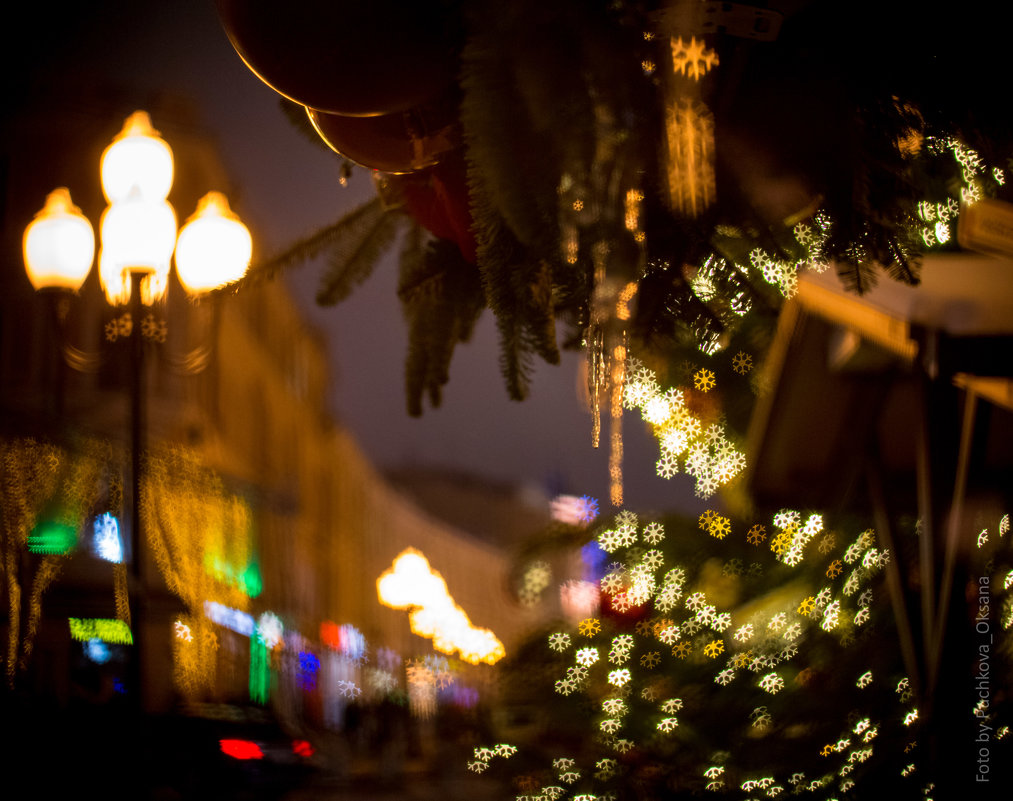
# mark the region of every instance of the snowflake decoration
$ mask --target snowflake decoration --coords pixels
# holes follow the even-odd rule
[[[728,518],[720,516],[716,516],[711,522],[708,528],[708,533],[717,539],[723,539],[730,531],[730,522]]]
[[[828,605],[824,612],[821,626],[825,631],[829,631],[835,628],[839,622],[840,602],[835,600]]]
[[[661,457],[656,463],[655,467],[657,475],[662,478],[669,479],[676,475],[679,471],[678,461],[671,456],[666,454]]]
[[[766,706],[761,706],[756,708],[750,713],[751,725],[755,728],[763,730],[771,726],[773,721]]]
[[[601,624],[596,618],[588,618],[581,621],[578,625],[578,630],[580,634],[587,637],[591,637],[597,634],[601,631]]]
[[[872,671],[867,671],[862,674],[856,682],[856,686],[860,689],[863,689],[867,687],[872,683],[873,677]]]
[[[616,570],[605,574],[599,581],[602,591],[612,594],[619,593],[622,589],[624,585],[624,573],[620,570]]]
[[[595,766],[597,771],[596,778],[603,780],[607,780],[611,778],[615,775],[615,770],[617,766],[617,760],[610,758],[604,758],[597,761]]]
[[[556,692],[565,696],[570,694],[576,690],[578,686],[578,682],[577,682],[571,678],[557,680],[555,683],[555,690]]]
[[[703,40],[698,42],[694,36],[687,42],[681,37],[672,37],[671,42],[673,65],[675,72],[693,80],[698,80],[719,63],[717,52],[708,48]]]
[[[697,611],[695,621],[701,626],[708,626],[713,623],[716,615],[716,607],[709,604],[703,604]]]
[[[633,639],[632,635],[624,634],[616,636],[613,640],[610,652],[610,660],[614,657],[624,658],[628,658],[629,653],[633,646]]]
[[[745,642],[752,638],[754,631],[753,624],[745,624],[737,629],[733,635],[735,640],[739,642]]]
[[[661,551],[654,549],[646,551],[642,559],[642,563],[648,570],[655,570],[661,567],[664,562],[664,557]]]
[[[651,522],[644,527],[643,534],[643,538],[646,543],[650,545],[658,545],[664,538],[664,530],[662,524],[658,522]]]
[[[709,392],[716,384],[714,372],[706,368],[702,368],[694,374],[694,385],[700,392]]]
[[[161,343],[166,342],[168,327],[165,321],[156,319],[153,314],[149,314],[142,319],[141,326],[142,337],[155,342]]]
[[[827,577],[832,579],[838,577],[841,573],[843,568],[841,560],[835,559],[830,564],[827,569],[826,574]]]
[[[628,711],[625,702],[620,698],[609,698],[602,702],[602,708],[604,712],[610,715],[623,715]]]
[[[784,682],[782,678],[776,673],[771,672],[765,675],[759,680],[759,687],[771,694],[775,694],[783,688]]]
[[[767,535],[765,527],[761,524],[754,524],[748,531],[746,537],[747,542],[752,545],[757,546],[766,540]]]
[[[812,596],[808,596],[800,603],[797,609],[798,614],[807,616],[812,613],[816,606],[816,599]]]
[[[648,669],[652,669],[660,663],[660,653],[657,651],[653,651],[643,654],[640,658],[640,665]]]
[[[720,655],[724,650],[724,644],[722,640],[717,640],[717,639],[708,643],[704,648],[704,654],[713,659]]]
[[[680,638],[681,634],[679,626],[672,624],[661,629],[657,635],[659,641],[667,645],[672,645]]]
[[[488,762],[480,761],[473,761],[467,763],[468,770],[479,774],[486,770],[489,766]]]
[[[549,635],[549,645],[551,649],[561,653],[563,651],[570,646],[571,639],[569,634],[560,632]]]
[[[667,733],[673,731],[678,725],[678,720],[674,717],[667,717],[661,719],[657,725],[657,730]]]
[[[611,598],[610,605],[612,609],[621,614],[626,612],[632,608],[633,604],[627,593],[621,592],[623,593],[618,593]]]
[[[621,724],[619,720],[614,718],[606,718],[601,721],[599,725],[600,730],[608,734],[613,734],[621,728]]]
[[[753,368],[753,359],[751,355],[740,350],[733,359],[732,364],[733,370],[740,375],[745,375]]]
[[[677,642],[672,649],[672,655],[680,659],[685,659],[688,655],[691,649],[689,644],[686,642]]]
[[[599,660],[599,654],[596,648],[590,647],[585,647],[577,650],[575,657],[578,664],[582,666],[589,667]]]
[[[610,553],[616,550],[619,546],[617,531],[609,530],[604,530],[599,535],[598,540],[603,550]]]
[[[631,674],[629,670],[625,668],[621,668],[610,672],[607,679],[609,683],[617,687],[621,687],[627,684],[631,678]]]
[[[722,686],[726,686],[734,679],[735,675],[734,670],[727,668],[716,674],[714,681]]]
[[[691,610],[697,611],[704,606],[706,602],[706,598],[703,592],[698,591],[688,596],[685,602],[686,607]]]

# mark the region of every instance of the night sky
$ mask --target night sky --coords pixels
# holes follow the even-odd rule
[[[406,414],[402,374],[407,335],[396,295],[396,265],[393,249],[362,288],[338,307],[320,308],[313,302],[322,266],[310,263],[285,275],[310,323],[325,334],[333,367],[332,409],[337,420],[352,432],[369,458],[381,468],[413,465],[457,468],[495,480],[597,497],[608,510],[607,429],[598,450],[591,448],[591,422],[578,397],[580,354],[565,354],[560,366],[539,365],[530,398],[522,404],[508,400],[499,370],[497,337],[491,312],[484,312],[472,342],[456,350],[442,406],[414,419]],[[347,188],[339,185],[340,159],[305,139],[282,114],[278,96],[247,69],[229,43],[211,0],[181,0],[170,3],[105,2],[85,5],[88,13],[54,37],[41,10],[22,33],[37,45],[29,70],[56,74],[68,68],[107,84],[145,91],[168,90],[194,99],[202,122],[216,138],[239,195],[229,199],[254,234],[255,259],[284,248],[294,240],[333,220],[374,194],[368,171],[357,168]],[[653,475],[657,446],[637,418],[626,415],[626,506],[638,511],[693,506],[692,481],[684,476],[665,481]],[[335,31],[335,47],[354,31]],[[176,209],[183,220],[192,210]],[[7,68],[25,69],[24,61]]]

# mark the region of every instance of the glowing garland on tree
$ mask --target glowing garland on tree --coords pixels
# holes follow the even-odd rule
[[[623,510],[595,539],[609,561],[600,579],[601,612],[546,637],[551,668],[556,674],[546,689],[574,707],[557,712],[588,723],[580,746],[537,747],[527,756],[525,743],[477,746],[467,768],[482,774],[503,759],[525,759],[515,779],[517,801],[616,801],[632,790],[649,795],[703,790],[747,799],[803,791],[829,798],[851,791],[903,754],[895,779],[916,786],[931,755],[919,746],[922,722],[910,680],[899,663],[871,648],[872,636],[889,638],[890,609],[883,602],[882,574],[893,558],[869,528],[842,541],[843,532],[819,514],[787,509],[743,527],[711,508],[698,517],[703,559],[698,565],[677,555],[677,551],[698,552],[687,529],[673,539],[661,521],[641,522],[633,512]],[[1013,653],[1013,549],[1008,541],[1008,514],[976,538],[1000,613],[1001,637],[995,640],[995,652]],[[662,440],[688,428],[697,437],[700,433],[675,390],[663,391],[651,371],[634,361],[626,394]],[[836,719],[805,695],[815,692],[820,697],[851,692],[850,709]],[[1009,737],[1010,723],[981,703],[967,713],[989,718],[996,742]],[[773,747],[779,732],[805,732],[789,749]],[[754,743],[749,750],[734,747],[743,737]],[[708,489],[706,471],[696,477]]]

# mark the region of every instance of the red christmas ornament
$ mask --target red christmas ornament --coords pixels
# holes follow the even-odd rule
[[[406,211],[420,224],[435,236],[455,242],[465,260],[472,264],[477,263],[477,245],[473,231],[466,176],[466,168],[461,153],[457,151],[446,156],[443,161],[431,168],[399,177],[397,183]]]
[[[420,0],[410,3],[382,0],[217,0],[219,17],[234,48],[253,73],[280,94],[303,105],[330,113],[360,116],[387,114],[416,107],[443,93],[454,81],[456,69],[455,21],[448,11],[449,2]]]

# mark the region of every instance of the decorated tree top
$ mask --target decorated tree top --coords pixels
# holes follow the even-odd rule
[[[1010,118],[989,88],[1004,54],[994,7],[967,32],[915,2],[774,2],[762,6],[732,3],[563,0],[490,4],[464,0],[368,4],[218,0],[223,25],[251,70],[280,93],[318,137],[348,161],[375,170],[379,199],[264,266],[261,274],[325,249],[335,254],[319,300],[336,303],[366,276],[402,221],[416,230],[403,241],[400,294],[410,325],[407,383],[409,411],[420,414],[424,395],[437,405],[455,343],[467,339],[482,308],[491,307],[500,329],[503,373],[511,398],[525,398],[531,358],[557,361],[559,346],[585,348],[593,396],[607,395],[610,383],[621,379],[624,347],[684,342],[712,351],[750,308],[775,309],[781,296],[792,294],[800,268],[834,266],[847,286],[861,293],[884,271],[893,279],[916,284],[921,255],[956,246],[956,224],[961,206],[1003,193],[1004,167],[1013,143]]]

